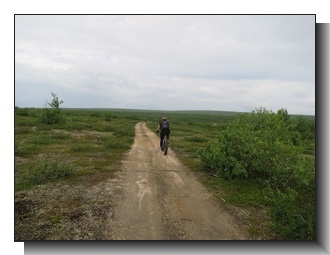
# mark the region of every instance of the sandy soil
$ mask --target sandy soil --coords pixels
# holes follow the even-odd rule
[[[233,216],[199,183],[194,175],[183,165],[170,148],[166,157],[159,148],[159,138],[147,128],[145,123],[140,123],[135,126],[136,135],[134,144],[123,163],[123,170],[119,172],[118,179],[121,187],[117,190],[111,214],[104,223],[103,239],[112,240],[236,240],[249,239],[248,235],[237,219]]]

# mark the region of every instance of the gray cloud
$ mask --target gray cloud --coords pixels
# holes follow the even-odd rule
[[[286,108],[290,113],[307,114],[315,114],[315,17],[304,15],[223,15],[187,15],[183,16],[151,15],[104,15],[53,15],[24,16],[16,15],[15,21],[15,105],[39,107],[50,97],[50,92],[56,92],[65,102],[63,107],[112,107],[158,109],[196,109],[250,111],[259,106],[273,109]]]

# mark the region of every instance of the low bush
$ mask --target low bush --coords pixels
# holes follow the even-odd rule
[[[24,174],[19,182],[19,186],[25,187],[29,187],[34,185],[38,185],[50,182],[56,181],[72,176],[73,174],[74,169],[69,165],[65,164],[61,164],[60,162],[56,160],[50,161],[42,160],[44,161],[39,162],[35,167],[28,171]]]
[[[299,239],[313,239],[315,234],[315,158],[311,155],[304,155],[306,144],[306,138],[301,135],[305,131],[297,128],[297,123],[290,122],[286,111],[280,111],[276,113],[260,108],[248,114],[242,114],[219,133],[218,139],[207,144],[205,148],[200,151],[200,156],[206,170],[226,180],[243,179],[258,180],[266,188],[274,189],[278,194],[271,199],[273,203],[271,212],[274,222],[275,230],[280,238]]]
[[[15,106],[15,115],[20,116],[29,116],[29,110],[26,108],[20,108],[17,106]]]
[[[284,192],[280,192],[275,196],[274,203],[270,211],[273,221],[271,227],[276,234],[278,240],[315,240],[315,231],[316,222],[315,205],[315,201],[313,197],[308,197],[303,194],[299,194],[296,190],[292,189],[288,189]]]
[[[64,100],[59,100],[59,99],[55,93],[51,93],[51,94],[53,98],[51,102],[50,103],[46,103],[46,107],[43,110],[41,115],[41,119],[42,123],[49,124],[55,124],[59,123],[64,120],[61,113],[60,105],[65,102],[62,101]],[[50,106],[50,108],[47,107]]]
[[[246,178],[260,178],[265,180],[274,187],[278,188],[286,186],[289,181],[300,182],[296,179],[302,176],[310,178],[313,173],[313,166],[301,157],[304,147],[299,133],[292,130],[292,127],[282,115],[273,113],[264,109],[259,109],[250,114],[243,114],[233,122],[229,124],[227,128],[219,134],[218,140],[211,142],[200,152],[201,158],[204,163],[206,168],[225,179]],[[299,172],[299,175],[293,174]]]

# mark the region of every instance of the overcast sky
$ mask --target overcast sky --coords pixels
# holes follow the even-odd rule
[[[149,16],[135,15],[104,15],[74,15],[70,16],[60,15],[15,15],[15,105],[21,107],[44,107],[45,101],[51,101],[51,91],[64,101],[63,108],[116,108],[170,110],[217,110],[250,112],[258,106],[275,111],[281,108],[286,108],[290,114],[315,115],[315,15],[179,15],[153,15]]]

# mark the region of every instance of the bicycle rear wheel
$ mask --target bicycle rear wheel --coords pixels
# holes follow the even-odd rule
[[[167,155],[168,148],[168,144],[167,137],[166,134],[163,141],[164,155]]]

